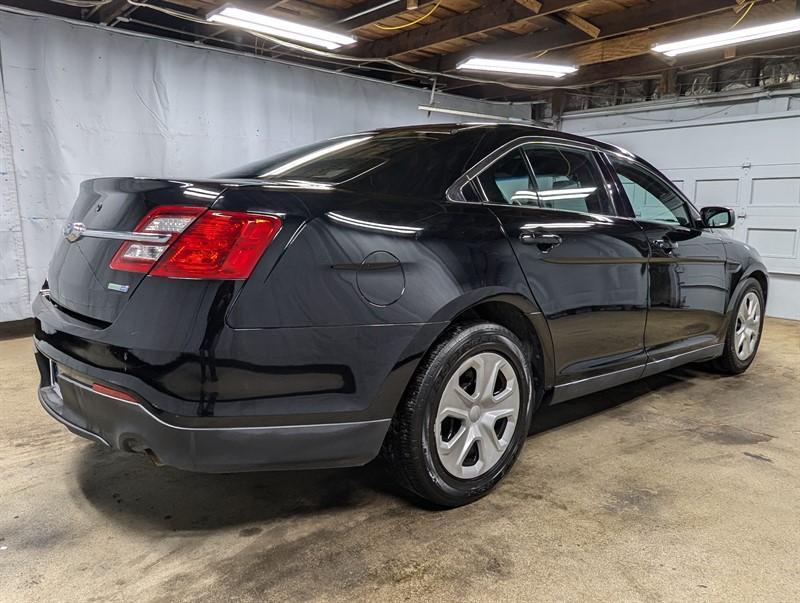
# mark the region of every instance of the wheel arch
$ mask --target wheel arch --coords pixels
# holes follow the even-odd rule
[[[553,363],[552,358],[552,344],[549,331],[541,313],[537,309],[531,312],[529,304],[521,303],[512,296],[497,296],[482,301],[463,310],[450,321],[447,328],[465,322],[476,320],[483,320],[501,325],[516,335],[521,341],[530,360],[534,378],[534,400],[536,407],[540,403],[544,392],[552,386]]]
[[[758,281],[761,287],[765,305],[767,300],[768,294],[769,280],[767,274],[766,269],[754,268],[745,278],[751,277]]]
[[[418,367],[429,352],[454,325],[474,320],[484,320],[496,323],[508,329],[518,337],[526,347],[530,357],[534,379],[534,402],[537,407],[548,390],[552,389],[554,381],[554,366],[552,341],[547,323],[536,302],[520,294],[504,292],[485,292],[484,295],[467,295],[453,302],[437,314],[436,329],[422,329],[417,339],[410,344],[408,357],[414,357],[416,362],[406,364],[403,374],[402,395],[397,397],[392,413],[396,412],[397,407],[406,394]]]
[[[729,297],[726,310],[728,314],[735,311],[735,303],[748,278],[752,278],[756,280],[761,287],[765,305],[768,298],[769,279],[766,267],[761,264],[754,264],[741,271],[741,273]]]

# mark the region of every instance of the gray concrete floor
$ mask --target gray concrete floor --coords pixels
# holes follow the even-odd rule
[[[743,377],[725,378],[690,367],[543,411],[513,472],[492,495],[466,508],[439,513],[414,507],[373,467],[339,471],[209,476],[153,467],[142,457],[109,452],[70,434],[45,415],[35,398],[36,378],[29,337],[0,342],[0,600],[298,600],[394,600],[428,598],[436,600],[592,600],[639,601],[684,600],[792,601],[800,599],[800,323],[769,319],[757,361]]]

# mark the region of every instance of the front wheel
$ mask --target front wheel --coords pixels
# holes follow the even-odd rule
[[[735,313],[731,318],[726,337],[725,344],[722,356],[715,361],[715,367],[721,371],[730,374],[738,374],[744,372],[754,360],[760,341],[763,326],[765,305],[761,286],[757,280],[748,278],[737,299]]]
[[[420,366],[392,422],[383,452],[401,485],[436,505],[454,507],[469,503],[486,494],[503,478],[515,461],[524,443],[533,409],[531,367],[522,344],[512,332],[499,325],[485,321],[455,326],[434,346]]]

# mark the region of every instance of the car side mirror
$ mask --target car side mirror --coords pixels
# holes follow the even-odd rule
[[[712,206],[701,209],[701,217],[704,227],[713,228],[730,228],[734,226],[736,217],[733,210],[723,207],[716,207]]]

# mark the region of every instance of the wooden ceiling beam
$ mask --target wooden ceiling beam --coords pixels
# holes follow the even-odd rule
[[[650,53],[653,45],[668,41],[705,35],[711,32],[727,31],[739,17],[731,11],[697,18],[685,23],[672,24],[615,38],[578,46],[574,48],[552,54],[552,59],[556,62],[564,61],[580,66],[622,59],[638,55]],[[748,14],[751,23],[758,24],[793,18],[795,0],[779,0],[773,3],[767,3],[755,6]]]
[[[349,32],[403,13],[407,11],[405,0],[366,0],[346,10],[338,12],[332,22],[339,24]],[[432,4],[437,0],[419,0],[418,8],[422,9]]]
[[[501,99],[525,93],[515,86],[530,86],[529,98],[536,98],[543,93],[545,87],[550,89],[565,88],[584,88],[622,78],[639,78],[643,79],[668,74],[674,76],[684,70],[718,62],[724,59],[724,49],[718,49],[677,57],[673,65],[667,64],[657,56],[652,54],[640,55],[624,59],[589,66],[555,84],[542,78],[530,78],[524,82],[518,81],[498,82],[494,84],[476,83],[467,85],[462,81],[445,76],[439,79],[441,84],[453,84],[460,89],[459,94],[482,99]],[[788,36],[770,39],[747,45],[747,52],[741,47],[741,54],[768,54],[777,52],[800,55],[800,33]],[[447,87],[444,91],[449,92],[455,88]],[[534,91],[538,87],[542,87],[541,93]]]
[[[724,59],[726,48],[717,48],[710,51],[676,57],[674,67],[667,65],[656,56],[652,55],[640,55],[611,62],[594,64],[583,69],[562,83],[566,86],[585,86],[622,77],[631,77],[653,75],[668,71],[672,68],[677,68],[679,74],[681,68],[685,69],[713,63]],[[793,34],[788,36],[770,39],[740,47],[740,55],[761,54],[782,51],[798,52],[800,45],[800,34]]]
[[[273,15],[277,16],[290,15],[296,15],[307,20],[314,20],[326,23],[330,22],[338,18],[338,12],[334,10],[308,2],[304,2],[295,0],[290,4],[286,4],[286,0],[279,0],[270,8],[274,9]],[[239,0],[234,0],[237,4]]]
[[[552,88],[581,88],[612,81],[621,78],[645,78],[671,72],[680,74],[682,69],[690,69],[717,62],[724,59],[725,49],[718,48],[701,53],[677,57],[674,66],[669,66],[654,55],[640,55],[624,59],[589,66],[573,76],[560,80],[558,85]],[[793,54],[800,54],[800,34],[793,35],[768,40],[748,46],[747,55],[779,52]],[[472,97],[474,89],[480,91],[480,98],[500,98],[504,95],[519,94],[518,89],[498,83],[492,85],[478,84],[468,93]],[[542,85],[543,81],[539,79],[528,83],[533,86]],[[531,92],[531,97],[535,96],[535,92]]]
[[[595,39],[598,38],[601,32],[600,28],[587,20],[574,13],[566,12],[559,15],[566,23],[572,26],[586,34],[590,37]]]
[[[452,40],[506,26],[538,19],[544,19],[553,14],[585,3],[587,0],[548,0],[524,5],[517,0],[493,0],[491,3],[467,12],[366,44],[361,45],[353,50],[356,56],[371,57],[392,57]],[[538,7],[538,12],[532,11]]]
[[[731,9],[735,4],[735,0],[672,0],[640,5],[627,9],[597,16],[592,19],[593,24],[600,29],[599,40],[631,32],[686,20],[700,16]],[[417,64],[423,68],[451,71],[458,63],[474,55],[509,58],[534,55],[546,51],[573,46],[590,41],[586,34],[569,25],[564,25],[498,42],[478,46],[434,59],[424,60]]]
[[[542,8],[542,3],[538,0],[516,0],[518,3],[529,10],[534,13],[539,13]]]

